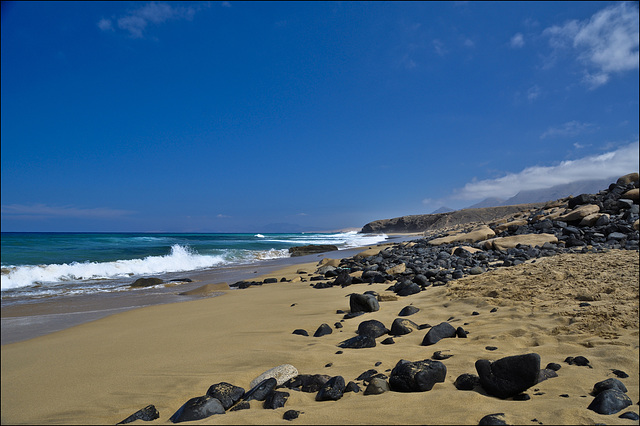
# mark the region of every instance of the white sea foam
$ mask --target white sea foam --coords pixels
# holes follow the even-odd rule
[[[255,234],[255,237],[260,238],[265,238],[265,236],[261,234],[257,233],[259,234]]]
[[[226,262],[224,256],[218,255],[201,255],[191,250],[187,247],[175,244],[168,255],[160,256],[149,256],[142,259],[120,260],[109,262],[92,262],[27,266],[3,268],[1,279],[1,289],[4,290],[40,284],[52,284],[76,281],[107,279],[113,279],[136,275],[144,275],[186,271],[206,268],[218,265]]]
[[[280,239],[270,239],[269,242],[304,244],[330,244],[338,246],[341,249],[345,249],[365,246],[380,243],[388,238],[386,234],[361,234],[355,231],[350,231],[350,232],[331,234],[302,234],[301,236],[286,240]]]

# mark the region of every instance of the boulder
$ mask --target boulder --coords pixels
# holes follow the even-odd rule
[[[359,335],[352,338],[346,340],[337,345],[341,348],[346,348],[357,349],[374,347],[376,346],[376,342],[374,338],[369,336],[363,335]]]
[[[568,222],[580,221],[584,218],[588,216],[600,212],[600,207],[595,204],[586,204],[575,208],[567,213],[564,214],[558,217],[557,220]]]
[[[291,389],[298,390],[303,392],[310,393],[318,392],[331,377],[327,375],[323,375],[317,374],[313,375],[305,374],[301,374],[296,377],[289,380],[282,385],[285,387]]]
[[[225,382],[221,382],[210,386],[206,394],[219,400],[224,408],[226,411],[237,402],[244,396],[245,390],[242,388]]]
[[[374,339],[383,335],[387,334],[389,331],[384,325],[383,323],[377,320],[368,320],[363,322],[359,324],[357,331],[358,335],[363,336],[368,336],[374,338]]]
[[[117,424],[127,424],[136,421],[136,420],[151,421],[159,418],[159,413],[154,405],[148,405],[129,416]]]
[[[495,233],[492,229],[485,225],[483,225],[467,233],[462,233],[433,239],[427,242],[431,245],[437,245],[448,244],[456,242],[463,242],[472,243],[485,240],[494,237]]]
[[[288,392],[277,391],[273,391],[267,395],[265,399],[263,404],[263,408],[268,409],[275,409],[280,408],[285,406],[287,400],[290,395]]]
[[[527,220],[525,219],[517,219],[510,222],[508,222],[498,225],[494,228],[495,233],[500,233],[507,230],[508,229],[512,226],[523,226],[528,224]]]
[[[264,380],[259,383],[247,392],[245,394],[243,398],[244,401],[252,401],[250,400],[264,401],[267,395],[274,390],[277,385],[277,380],[272,377]]]
[[[396,318],[393,322],[389,334],[394,336],[405,335],[419,329],[419,325],[412,321],[408,319],[400,318]]]
[[[540,356],[534,352],[529,354],[512,356],[503,358],[493,362],[483,359],[476,361],[475,366],[480,378],[480,383],[484,390],[491,395],[503,399],[511,397],[521,393],[538,382],[540,366]]]
[[[525,234],[496,238],[488,240],[483,243],[485,249],[504,250],[511,248],[515,248],[518,244],[532,246],[532,247],[541,246],[546,243],[557,243],[558,241],[557,237],[552,234],[543,233],[539,234]]]
[[[216,414],[225,414],[225,409],[219,400],[208,395],[197,397],[190,399],[184,404],[171,416],[169,420],[174,423],[198,420],[206,418]]]
[[[640,190],[639,188],[635,188],[630,190],[623,193],[621,198],[625,199],[629,199],[633,201],[636,204],[638,204],[640,195]]]
[[[369,294],[360,294],[354,293],[350,295],[350,309],[352,313],[359,312],[374,312],[379,310],[379,304],[377,300],[376,296]]]
[[[332,251],[336,251],[339,249],[334,245],[326,245],[308,245],[304,246],[292,247],[288,249],[291,257],[302,256],[312,254],[322,253]]]
[[[390,390],[389,385],[385,379],[378,377],[373,377],[367,386],[363,394],[366,395],[374,395],[381,394],[385,392]]]
[[[444,382],[446,375],[446,367],[441,361],[424,360],[412,362],[405,360],[400,360],[392,370],[389,380],[389,385],[391,390],[399,392],[422,392],[431,390],[436,382]]]
[[[298,371],[293,365],[289,364],[283,364],[276,367],[270,369],[262,373],[251,381],[250,386],[252,389],[263,381],[270,378],[275,378],[277,386],[280,386],[292,378],[298,376]]]
[[[398,316],[409,316],[414,314],[420,311],[420,309],[414,306],[410,305],[409,305],[405,307],[398,313]]]
[[[339,399],[343,396],[345,389],[345,382],[343,376],[335,376],[328,380],[325,384],[319,391],[316,397],[316,401],[324,401],[333,400],[335,401]]]
[[[147,278],[140,278],[134,281],[130,286],[131,287],[139,288],[140,287],[147,287],[162,284],[163,280],[159,278],[154,277],[151,277]]]
[[[456,336],[456,330],[453,326],[446,322],[443,322],[429,329],[423,340],[421,345],[426,346],[432,345],[436,343],[440,340],[444,338],[451,338]]]
[[[595,384],[592,393],[595,396],[604,391],[608,389],[616,389],[626,394],[627,390],[625,385],[619,380],[615,378],[609,378],[599,382]]]
[[[636,171],[636,173],[630,173],[619,178],[617,180],[616,184],[619,185],[626,185],[630,183],[635,183],[636,187],[640,186],[639,184],[640,180],[639,175]]]
[[[406,270],[406,265],[405,263],[401,263],[384,271],[389,275],[396,275],[404,273]]]
[[[480,385],[480,380],[478,376],[473,374],[464,373],[457,377],[453,385],[459,390],[473,390],[475,387]]]
[[[325,335],[332,334],[332,329],[328,324],[324,323],[318,327],[318,328],[314,334],[313,337],[320,337]]]
[[[633,405],[631,399],[623,392],[617,389],[608,389],[601,392],[597,395],[587,408],[599,414],[609,415],[614,414],[631,405]]]

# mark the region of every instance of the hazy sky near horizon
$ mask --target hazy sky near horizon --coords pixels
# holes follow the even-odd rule
[[[188,232],[255,232],[360,227],[371,220],[431,212],[440,207],[463,208],[488,197],[507,198],[522,190],[543,188],[579,180],[613,178],[638,170],[639,63],[638,6],[635,2],[564,2],[178,2],[9,2],[2,5],[1,46],[1,231]]]

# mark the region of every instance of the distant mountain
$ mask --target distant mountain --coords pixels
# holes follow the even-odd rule
[[[445,206],[443,206],[435,210],[430,214],[433,214],[446,213],[454,211],[455,210]]]
[[[485,199],[480,202],[470,206],[467,208],[483,208],[500,206],[507,205],[502,203],[506,202],[504,201],[506,200],[499,198],[495,197],[491,197]]]
[[[589,194],[595,194],[602,190],[607,189],[611,183],[615,183],[615,179],[607,178],[607,179],[579,181],[536,190],[529,190],[521,191],[514,196],[506,200],[502,200],[494,197],[486,199],[468,208],[479,208],[503,206],[533,203],[538,203],[560,199],[571,195],[575,196],[586,193]]]

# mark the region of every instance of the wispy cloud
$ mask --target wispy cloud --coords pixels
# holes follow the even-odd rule
[[[158,25],[171,20],[192,20],[196,12],[203,7],[207,3],[199,3],[195,6],[172,5],[168,3],[158,2],[151,2],[145,4],[138,8],[130,11],[124,15],[100,19],[97,24],[102,31],[111,31],[120,30],[128,33],[131,38],[145,38],[145,32],[150,24]]]
[[[516,33],[510,40],[510,46],[513,48],[521,48],[523,47],[525,43],[524,41],[524,37],[522,33]]]
[[[443,56],[448,53],[447,49],[446,49],[444,44],[441,40],[437,39],[433,39],[432,44],[434,49],[438,55]]]
[[[0,206],[1,214],[14,218],[31,219],[39,219],[56,217],[73,218],[97,218],[108,219],[124,217],[136,213],[133,211],[119,209],[101,208],[81,208],[70,206],[50,206],[43,204],[24,205],[20,204],[10,204]]]
[[[483,199],[489,197],[509,198],[523,190],[533,190],[547,188],[557,185],[570,183],[585,180],[592,180],[618,177],[631,172],[637,171],[640,158],[639,142],[635,141],[616,150],[597,155],[584,157],[576,160],[564,161],[554,166],[536,166],[527,168],[518,173],[510,173],[500,178],[477,181],[473,180],[455,193],[454,199],[470,200]]]
[[[541,90],[539,86],[535,85],[534,85],[527,90],[527,98],[529,101],[533,101],[537,99],[540,95],[541,94]]]
[[[557,127],[550,127],[539,137],[542,139],[553,137],[571,137],[588,132],[595,130],[594,124],[590,123],[584,123],[577,121],[571,121],[563,124]]]
[[[560,26],[556,25],[543,30],[543,35],[549,38],[549,42],[554,51],[572,52],[576,55],[576,59],[585,66],[583,82],[593,89],[607,83],[613,73],[628,71],[639,68],[639,28],[638,7],[634,4],[625,2],[610,6],[594,14],[590,19],[582,21],[572,20]]]

